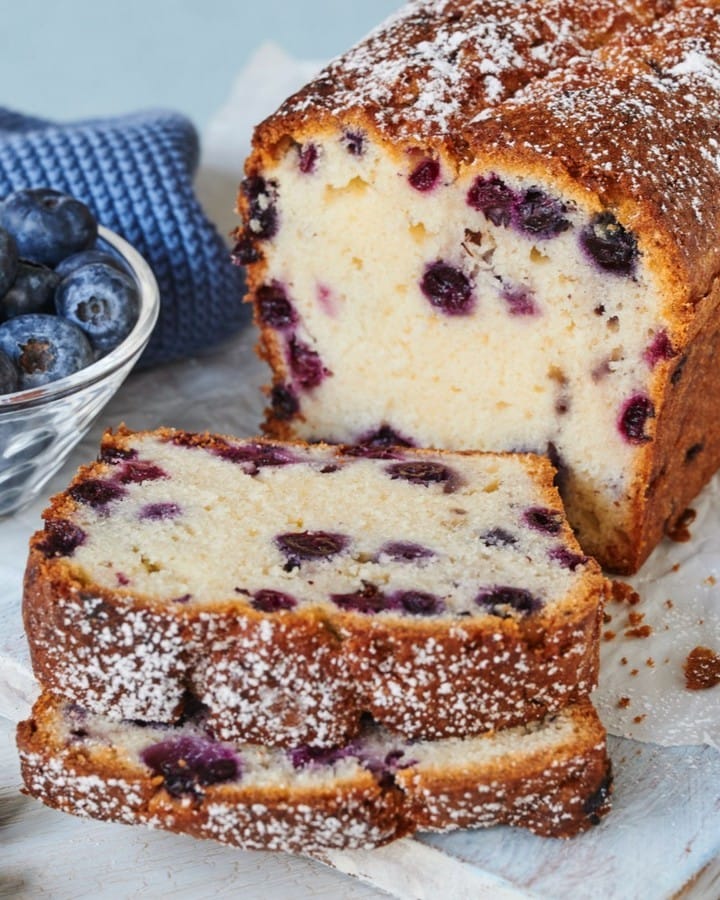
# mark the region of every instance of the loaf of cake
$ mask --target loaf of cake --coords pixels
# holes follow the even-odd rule
[[[235,260],[245,265],[261,335],[260,352],[273,368],[267,429],[274,437],[541,453],[554,460],[567,514],[583,548],[611,571],[634,572],[720,464],[720,371],[713,356],[720,337],[720,19],[717,2],[611,2],[607,0],[414,0],[363,42],[338,59],[257,128],[238,200],[245,222],[236,234]]]
[[[117,822],[143,824],[249,848],[310,852],[333,848],[375,847],[419,829],[440,831],[502,823],[522,826],[542,835],[569,837],[598,823],[609,807],[610,768],[605,749],[605,733],[592,707],[585,702],[524,726],[472,738],[410,743],[372,724],[350,744],[323,752],[305,745],[286,750],[248,743],[223,744],[208,734],[203,720],[191,717],[175,726],[109,720],[47,695],[41,695],[29,720],[18,725],[18,743],[26,791],[49,805],[69,813]]]
[[[599,627],[606,584],[595,561],[583,554],[566,522],[548,461],[532,455],[458,453],[378,446],[346,447],[238,439],[168,430],[135,433],[124,429],[106,435],[97,463],[81,468],[68,490],[52,499],[43,530],[32,537],[24,590],[24,617],[35,674],[44,688],[93,712],[115,718],[172,723],[199,702],[217,738],[283,745],[335,746],[354,737],[364,713],[409,739],[464,736],[532,721],[588,696],[597,681]]]

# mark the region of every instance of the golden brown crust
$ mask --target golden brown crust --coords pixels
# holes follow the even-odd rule
[[[91,583],[70,558],[46,555],[47,530],[33,535],[25,577],[23,611],[34,672],[45,688],[98,712],[128,718],[172,722],[181,714],[186,691],[210,706],[210,721],[220,736],[282,745],[342,743],[357,731],[364,711],[410,738],[472,734],[534,720],[587,696],[597,682],[599,635],[606,582],[592,559],[568,596],[549,608],[518,620],[493,616],[416,619],[390,614],[374,617],[311,605],[271,614],[260,613],[244,603],[223,598],[207,603],[173,603],[167,598],[133,594],[129,589],[107,590]],[[547,461],[529,454],[517,457],[537,481],[549,508],[562,509]],[[67,491],[53,498],[45,516],[47,529],[56,520],[72,519],[75,502]],[[163,440],[210,446],[227,438],[162,429],[155,433]],[[105,436],[103,450],[122,449],[133,434],[122,428]],[[73,485],[104,471],[107,462],[81,468]],[[565,522],[559,539],[574,552],[581,550]],[[414,455],[437,455],[440,451],[411,450]]]
[[[570,837],[594,825],[609,810],[610,772],[605,746],[605,733],[589,703],[571,711],[575,729],[562,746],[526,751],[520,736],[511,757],[469,766],[456,760],[439,769],[415,763],[397,772],[394,781],[375,779],[367,769],[356,769],[353,775],[303,786],[296,783],[262,787],[232,783],[205,786],[195,797],[173,797],[163,788],[163,779],[129,757],[122,747],[63,741],[58,731],[59,702],[46,693],[37,702],[31,719],[18,725],[17,739],[26,791],[48,805],[73,814],[126,823],[143,824],[254,849],[279,849],[302,852],[377,846],[420,829],[444,830],[502,824],[521,826],[546,836]]]

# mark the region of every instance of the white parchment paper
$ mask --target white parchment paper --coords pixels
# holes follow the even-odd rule
[[[704,691],[689,691],[685,686],[683,665],[690,650],[703,645],[720,653],[720,480],[717,476],[693,505],[697,513],[688,543],[664,542],[631,582],[641,597],[639,604],[610,603],[602,646],[601,677],[595,700],[608,730],[618,736],[667,745],[710,743],[720,747],[720,686]],[[30,672],[20,613],[21,586],[28,536],[41,525],[40,513],[52,493],[63,488],[78,465],[95,457],[102,430],[123,421],[135,429],[163,425],[244,435],[256,434],[264,403],[260,388],[267,375],[253,354],[254,335],[250,326],[238,338],[198,358],[131,376],[62,470],[48,486],[43,497],[21,513],[0,521],[0,714],[15,719],[25,714],[35,688]],[[234,197],[254,124],[271,112],[284,97],[301,85],[319,68],[319,63],[294,61],[272,44],[261,48],[238,76],[229,99],[210,124],[205,136],[202,168],[197,187],[208,212],[225,234],[235,226]],[[648,637],[630,636],[645,625],[650,628]]]

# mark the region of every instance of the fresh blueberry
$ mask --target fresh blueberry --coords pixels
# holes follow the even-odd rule
[[[155,773],[163,776],[165,789],[173,796],[198,793],[198,787],[238,779],[241,774],[241,760],[233,748],[199,736],[186,735],[165,740],[147,747],[141,754],[142,761]]]
[[[496,226],[506,226],[510,225],[517,200],[517,194],[496,175],[492,175],[486,178],[478,177],[474,182],[467,195],[467,203],[474,209],[483,212],[486,218]]]
[[[647,420],[655,416],[655,408],[649,397],[642,395],[636,395],[627,401],[622,410],[618,422],[618,429],[630,444],[644,444],[652,439],[645,432]]]
[[[10,358],[19,372],[19,389],[37,387],[67,376],[91,364],[94,359],[93,351],[84,333],[71,322],[51,315],[34,314],[15,317],[0,325],[0,347]]]
[[[14,364],[6,352],[0,349],[0,395],[14,392],[18,389],[19,381],[19,374]]]
[[[542,601],[525,589],[506,586],[494,586],[479,593],[475,599],[476,604],[484,608],[493,615],[505,618],[510,617],[515,612],[525,615],[538,611],[543,605]]]
[[[387,467],[386,471],[393,480],[400,479],[405,480],[413,484],[428,486],[433,483],[443,483],[447,492],[451,492],[455,477],[455,473],[448,467],[440,463],[428,461],[398,462]]]
[[[382,612],[392,608],[392,601],[373,584],[365,583],[362,589],[343,594],[332,594],[330,598],[335,605],[344,610],[370,615]]]
[[[517,543],[517,539],[513,534],[502,528],[496,527],[483,534],[480,538],[483,544],[488,547],[502,547],[511,546]]]
[[[630,275],[634,272],[639,254],[635,235],[624,228],[611,212],[603,212],[595,216],[587,227],[581,232],[580,243],[585,252],[601,269],[621,275]]]
[[[475,303],[472,284],[468,276],[459,269],[441,260],[428,265],[419,285],[423,293],[434,307],[451,316],[467,315],[471,313]]]
[[[273,182],[269,182],[260,175],[246,177],[242,184],[242,190],[248,202],[249,208],[249,230],[255,238],[268,239],[274,237],[278,229],[278,215],[276,205],[277,185]]]
[[[285,421],[291,419],[298,413],[300,407],[298,399],[291,387],[281,384],[276,384],[272,387],[270,399],[272,411],[275,418],[281,421]]]
[[[38,546],[46,557],[65,556],[72,556],[76,548],[82,545],[86,539],[87,535],[81,528],[68,520],[62,519],[48,520],[45,524],[44,536]]]
[[[68,494],[78,502],[93,508],[103,508],[108,504],[125,496],[126,492],[125,488],[116,483],[99,479],[90,479],[80,482],[69,489]]]
[[[404,541],[392,541],[383,545],[379,551],[379,556],[386,556],[395,561],[414,561],[431,558],[435,556],[435,552],[426,547],[416,543]]]
[[[551,197],[537,188],[531,188],[526,191],[514,209],[513,222],[519,230],[526,234],[542,239],[547,239],[555,237],[570,228],[571,224],[566,215],[566,206],[560,201]]]
[[[11,234],[3,228],[0,227],[0,298],[8,291],[15,279],[19,262],[17,246],[15,241]]]
[[[0,205],[0,225],[13,235],[21,258],[53,267],[72,254],[90,248],[95,242],[97,235],[97,222],[87,206],[73,197],[48,188],[21,189],[8,195]]]
[[[258,316],[261,323],[276,329],[283,329],[291,326],[297,322],[297,315],[282,285],[274,280],[270,285],[264,285],[259,288],[256,294]]]
[[[441,599],[434,594],[415,590],[407,590],[394,593],[390,598],[392,606],[397,606],[403,611],[415,616],[426,616],[440,614],[444,609],[444,605]]]
[[[62,260],[55,268],[55,272],[62,278],[64,278],[80,268],[93,263],[101,263],[117,270],[124,274],[128,274],[128,270],[121,260],[108,251],[93,248],[76,253]]]
[[[269,589],[263,589],[256,592],[253,596],[251,603],[254,609],[267,613],[272,613],[280,611],[293,609],[297,604],[297,600],[289,594]]]
[[[102,355],[117,347],[128,335],[137,321],[140,302],[137,287],[130,277],[102,263],[93,263],[76,270],[60,282],[55,295],[56,308],[59,315],[74,323],[86,333],[94,349]]]
[[[277,536],[275,541],[280,550],[293,562],[298,565],[300,560],[321,559],[326,559],[343,551],[349,545],[349,539],[346,535],[321,531],[307,531],[285,533]]]
[[[534,507],[526,510],[523,515],[524,522],[533,530],[553,535],[559,534],[562,529],[562,515],[558,511],[541,507]]]
[[[289,361],[291,370],[300,386],[305,389],[311,389],[319,385],[330,372],[323,364],[319,354],[308,345],[293,336],[289,343]]]
[[[440,175],[440,165],[435,159],[425,159],[416,166],[409,176],[408,180],[412,187],[421,192],[426,192],[432,190],[438,182]]]
[[[59,276],[51,269],[45,266],[20,259],[15,280],[10,288],[0,300],[0,321],[32,313],[52,313],[54,292],[60,281]]]

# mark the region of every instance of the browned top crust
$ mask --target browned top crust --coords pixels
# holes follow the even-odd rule
[[[528,176],[551,175],[569,195],[599,210],[608,207],[642,237],[643,251],[667,298],[665,313],[675,320],[674,339],[688,338],[697,303],[708,294],[720,267],[720,94],[720,19],[717,0],[638,0],[632,3],[597,0],[580,5],[570,0],[413,0],[358,45],[336,60],[257,128],[247,170],[251,174],[268,165],[290,135],[295,139],[333,127],[358,128],[374,133],[390,153],[420,145],[441,154],[461,174],[468,166],[502,164]]]

